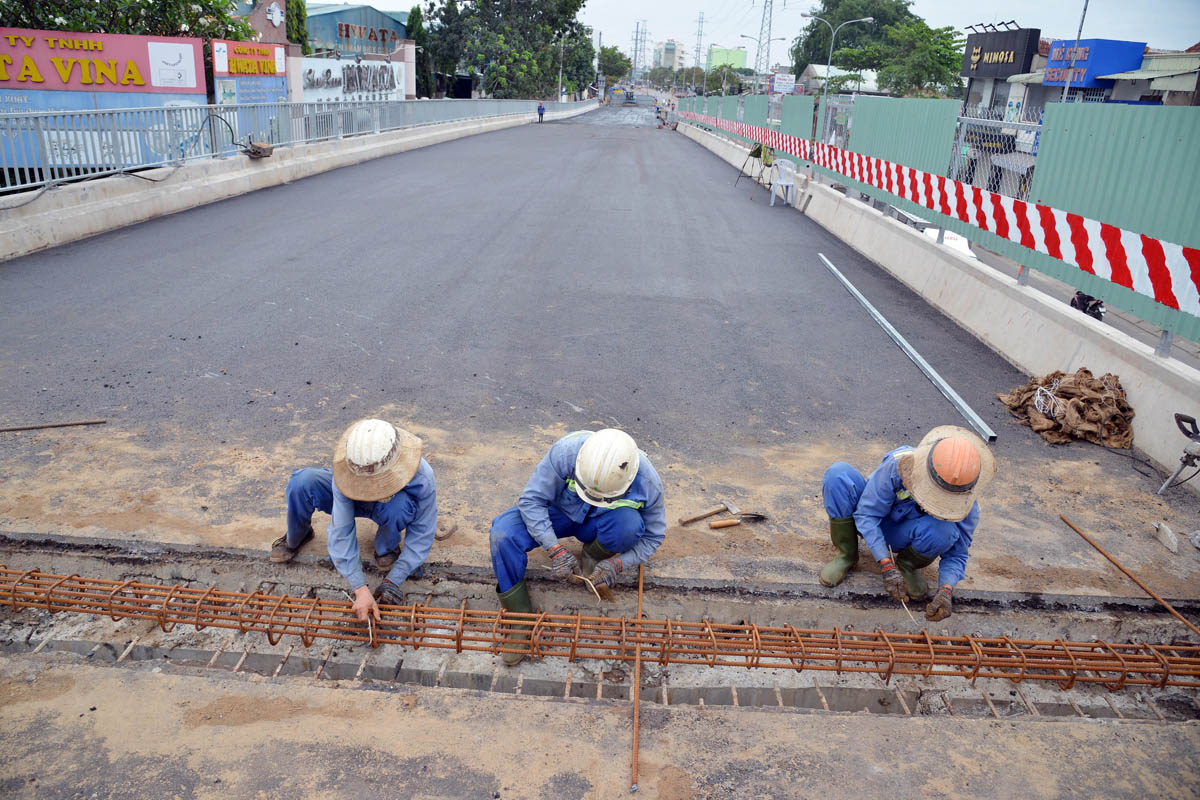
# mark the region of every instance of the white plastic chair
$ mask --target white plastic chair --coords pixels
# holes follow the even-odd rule
[[[778,158],[773,166],[773,177],[771,183],[771,196],[770,205],[774,206],[776,198],[776,191],[782,189],[783,193],[783,198],[786,204],[792,204],[795,190],[795,164],[790,160]]]

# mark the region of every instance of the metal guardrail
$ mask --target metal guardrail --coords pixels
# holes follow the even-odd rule
[[[279,147],[427,125],[537,111],[537,100],[422,100],[404,101],[296,103],[287,102],[233,105],[192,105],[108,110],[0,114],[0,193],[21,191],[73,180],[230,155],[249,139]],[[547,112],[578,108],[578,103],[545,102]]]

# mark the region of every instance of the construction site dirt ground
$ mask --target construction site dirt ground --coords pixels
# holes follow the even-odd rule
[[[393,691],[358,691],[331,683],[276,683],[249,676],[167,674],[149,666],[123,670],[58,664],[52,655],[0,660],[0,795],[15,798],[117,797],[178,798],[273,797],[538,798],[570,800],[627,796],[629,787],[629,704],[544,699],[408,686]],[[1194,798],[1200,787],[1195,755],[1200,747],[1200,725],[1112,721],[1085,725],[1053,722],[880,716],[868,714],[799,714],[677,706],[643,710],[639,796],[673,800],[732,798],[991,797],[1056,798]]]

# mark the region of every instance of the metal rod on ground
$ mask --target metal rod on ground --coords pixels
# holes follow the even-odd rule
[[[0,433],[28,431],[55,428],[98,425],[106,424],[107,420],[90,420],[60,423],[51,423],[22,426],[0,428]]]
[[[1065,515],[1060,514],[1060,519],[1064,522],[1123,573],[1132,580],[1145,592],[1164,607],[1174,616],[1186,625],[1191,631],[1200,636],[1200,629],[1181,614],[1174,607],[1131,572],[1089,536],[1072,523]]]
[[[638,779],[640,732],[640,700],[641,678],[640,670],[641,660],[641,643],[635,644],[635,668],[633,686],[634,693],[633,702],[632,762],[631,794],[638,790]],[[640,622],[642,617],[643,597],[644,564],[639,564],[638,583],[638,595],[637,618]]]
[[[843,285],[856,300],[863,306],[879,325],[949,401],[984,440],[990,443],[996,441],[997,435],[966,402],[865,297],[823,254],[819,252],[818,256],[827,268]]]

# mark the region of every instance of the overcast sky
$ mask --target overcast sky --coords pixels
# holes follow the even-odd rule
[[[616,44],[624,53],[631,53],[635,23],[645,20],[651,44],[672,38],[685,44],[690,67],[696,44],[699,11],[705,12],[702,53],[713,43],[729,47],[746,45],[749,65],[753,65],[756,42],[740,38],[741,34],[757,39],[762,13],[762,0],[588,0],[580,18],[602,34],[604,45]],[[1200,40],[1200,0],[1091,0],[1082,37],[1145,41],[1152,47],[1183,50]],[[961,31],[967,25],[982,22],[995,23],[1014,19],[1021,27],[1038,28],[1046,38],[1074,38],[1084,0],[915,0],[910,7],[932,27],[953,26]],[[809,0],[776,0],[772,36],[788,39],[772,42],[771,63],[786,63],[790,41],[807,22],[800,14],[818,5]]]

